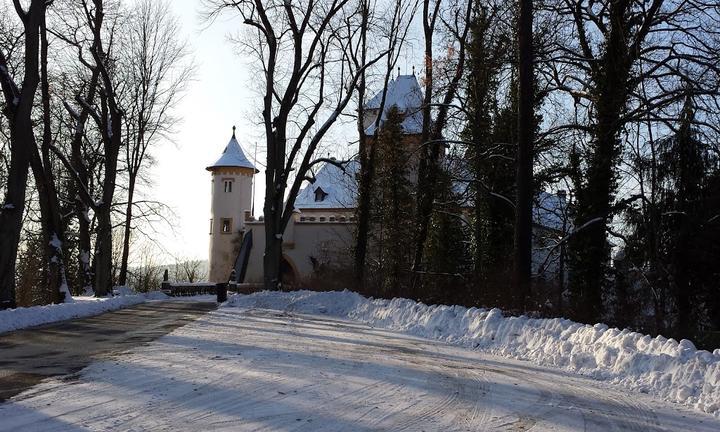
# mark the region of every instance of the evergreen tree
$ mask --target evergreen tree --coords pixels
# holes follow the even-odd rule
[[[470,264],[468,242],[470,235],[468,224],[461,212],[458,204],[460,200],[452,187],[452,179],[450,173],[446,170],[442,170],[438,187],[439,193],[434,212],[432,216],[429,235],[425,253],[427,261],[427,273],[423,286],[425,288],[424,301],[435,303],[466,304],[471,305],[477,303],[476,293],[467,293],[463,288],[467,285],[464,278],[471,268]]]
[[[395,107],[391,107],[375,145],[377,145],[376,178],[375,176],[373,213],[374,237],[377,249],[379,267],[378,272],[380,290],[383,295],[396,295],[404,293],[404,276],[409,267],[412,256],[412,225],[409,221],[412,216],[413,206],[409,165],[410,153],[404,139],[402,124],[403,114]]]
[[[509,104],[498,112],[492,130],[492,153],[486,157],[482,168],[485,178],[485,183],[492,193],[483,193],[486,218],[486,231],[485,240],[486,248],[485,265],[488,270],[487,275],[497,283],[504,283],[512,270],[512,261],[514,222],[514,210],[507,200],[514,200],[515,194],[515,166],[513,162],[516,156],[517,128],[517,99],[515,93],[515,86],[511,86],[508,96]]]
[[[511,150],[512,136],[499,137],[493,127],[499,76],[503,66],[507,61],[507,50],[510,45],[508,36],[498,21],[498,8],[490,9],[476,5],[470,29],[466,87],[468,124],[462,136],[469,144],[465,157],[473,205],[472,228],[472,258],[473,276],[479,291],[482,286],[484,292],[475,293],[478,298],[495,297],[499,294],[489,295],[487,288],[496,285],[488,282],[508,265],[499,264],[501,257],[507,258],[512,248],[512,221],[507,225],[504,214],[509,208],[512,219],[512,208],[501,198],[508,192],[506,176],[498,176],[499,172],[506,172],[510,178],[510,184],[514,183],[513,161],[502,160]],[[503,129],[515,130],[517,125],[510,125],[503,122]],[[504,241],[510,249],[496,246]],[[504,229],[510,227],[509,233]]]
[[[718,309],[718,290],[716,281],[720,274],[717,264],[720,260],[720,224],[716,215],[720,198],[718,161],[711,154],[708,144],[700,140],[696,130],[692,127],[694,114],[692,101],[688,98],[680,120],[678,133],[655,142],[656,158],[648,157],[640,162],[648,176],[655,176],[657,190],[650,190],[654,197],[642,206],[633,207],[626,212],[626,220],[632,229],[626,247],[625,260],[636,265],[642,277],[636,276],[637,287],[622,285],[625,275],[616,281],[616,291],[631,290],[627,296],[627,302],[640,302],[638,293],[648,292],[653,298],[654,328],[648,329],[658,332],[668,331],[677,338],[699,337],[706,330],[720,328],[720,321],[716,316]]]

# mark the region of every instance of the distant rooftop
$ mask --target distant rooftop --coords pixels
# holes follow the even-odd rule
[[[214,169],[224,167],[230,167],[249,168],[258,172],[253,164],[248,160],[243,151],[235,136],[235,128],[233,125],[233,134],[230,140],[219,159],[214,163],[206,168],[209,172]]]
[[[358,188],[357,177],[360,167],[359,161],[352,160],[344,165],[344,170],[335,165],[327,163],[322,166],[316,174],[314,183],[307,183],[297,196],[294,207],[299,210],[346,209],[356,209]],[[540,190],[535,197],[533,207],[533,223],[542,227],[559,231],[566,231],[571,229],[572,225],[567,216],[567,202],[564,193],[551,193]],[[454,182],[454,190],[460,199],[462,206],[468,208],[473,206],[472,198],[468,197],[469,189],[469,181],[463,180],[468,174],[463,175],[463,170],[458,169],[459,164],[451,168],[460,178]]]
[[[305,188],[300,191],[295,201],[294,207],[302,211],[304,209],[353,209],[356,205],[357,185],[356,174],[358,173],[360,165],[358,160],[351,160],[344,165],[344,170],[335,165],[327,163],[321,167],[315,176],[315,182],[307,184]]]
[[[423,116],[422,109],[424,96],[422,91],[415,75],[400,75],[395,79],[391,80],[388,84],[385,103],[381,118],[381,126],[387,117],[390,108],[394,106],[406,116],[402,124],[403,129],[406,134],[418,134],[422,132],[422,124]],[[365,109],[370,110],[379,110],[382,101],[383,93],[381,90],[365,104]],[[371,135],[375,135],[375,122],[366,129],[366,134]]]

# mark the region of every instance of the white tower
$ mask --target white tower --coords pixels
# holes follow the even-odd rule
[[[254,174],[258,172],[252,163],[247,159],[235,137],[235,128],[233,125],[233,135],[219,159],[213,164],[205,168],[212,173],[209,260],[209,281],[216,282],[227,282],[234,265],[245,229],[244,212],[252,209],[252,183]]]

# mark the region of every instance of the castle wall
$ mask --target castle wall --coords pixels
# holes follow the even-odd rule
[[[345,212],[334,213],[330,211],[295,214],[289,223],[283,236],[283,254],[295,274],[296,281],[299,282],[311,276],[315,267],[320,264],[343,265],[345,260],[349,265],[351,256],[350,251],[352,243],[355,224]],[[263,283],[263,257],[265,245],[264,223],[260,220],[245,221],[247,229],[253,231],[253,245],[244,282],[251,283]],[[345,221],[339,221],[342,216]]]
[[[209,272],[208,279],[212,282],[223,282],[227,281],[234,264],[239,248],[241,237],[241,232],[245,229],[244,212],[250,209],[252,201],[252,178],[254,170],[247,168],[235,168],[223,167],[212,170],[211,193],[212,197],[211,206],[211,222],[207,221],[210,230],[209,255]],[[226,189],[226,182],[232,183],[230,190]],[[224,228],[224,224],[229,222],[229,227]]]

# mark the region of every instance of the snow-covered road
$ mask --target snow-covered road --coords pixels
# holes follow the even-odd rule
[[[462,431],[504,430],[509,431],[610,431],[617,430],[660,431],[719,431],[719,419],[596,381],[521,362],[320,315],[303,315],[274,310],[221,308],[156,341],[108,361],[97,362],[74,376],[48,381],[0,406],[0,430],[194,430],[359,431],[363,430]]]

